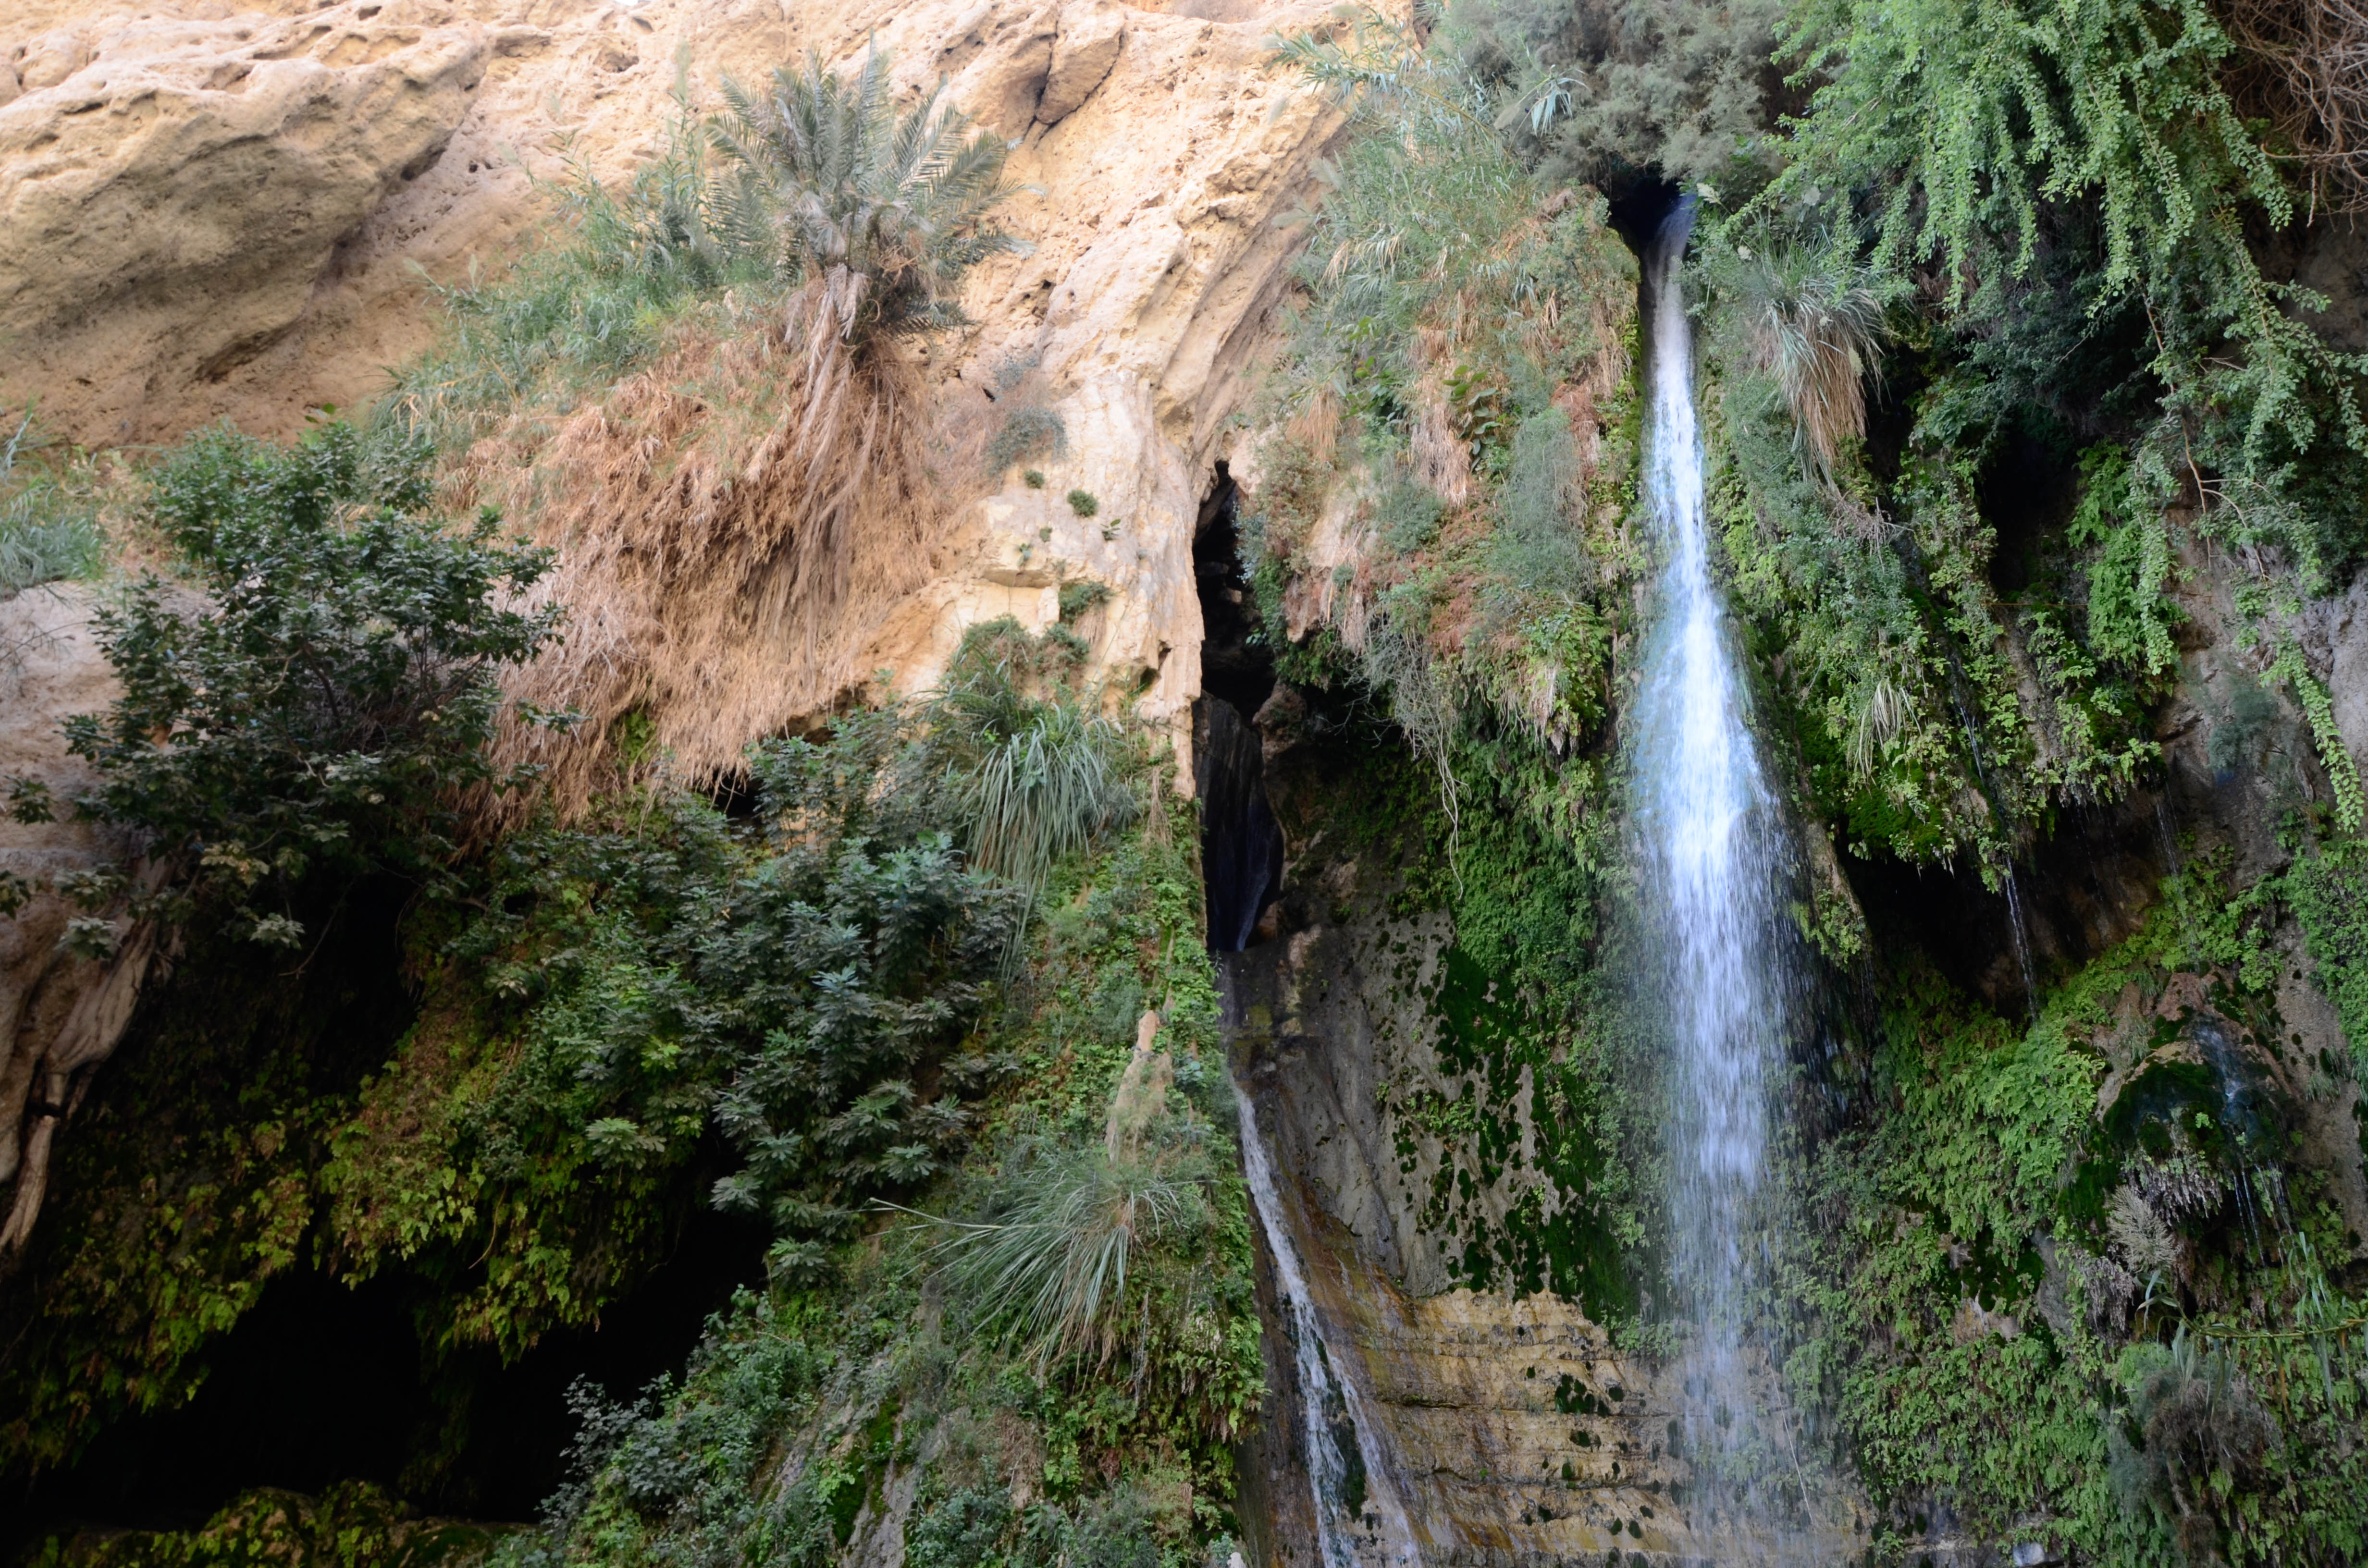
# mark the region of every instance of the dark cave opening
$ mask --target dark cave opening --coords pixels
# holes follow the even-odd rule
[[[661,1260],[591,1327],[553,1333],[507,1368],[490,1347],[432,1356],[426,1347],[468,1280],[466,1257],[450,1260],[463,1277],[438,1281],[394,1265],[356,1286],[341,1281],[317,1220],[234,1324],[195,1356],[204,1380],[184,1404],[109,1420],[67,1466],[0,1482],[0,1562],[13,1562],[53,1532],[194,1528],[245,1491],[272,1487],[313,1494],[339,1481],[370,1481],[424,1512],[529,1520],[563,1480],[576,1426],[565,1392],[579,1377],[629,1398],[663,1372],[680,1371],[708,1317],[764,1275],[765,1226],[757,1217],[716,1214],[703,1199],[723,1151],[700,1157],[672,1192]],[[176,968],[144,999],[124,1050],[102,1067],[68,1131],[35,1252],[0,1296],[0,1355],[38,1356],[44,1288],[67,1263],[77,1184],[107,1182],[126,1160],[171,1182],[208,1178],[186,1166],[211,1130],[347,1099],[393,1058],[416,1014],[404,960],[404,920],[414,893],[407,884],[366,881],[338,897],[312,960],[291,974],[223,933],[195,933]]]
[[[1656,233],[1684,194],[1679,185],[1663,177],[1643,177],[1612,195],[1609,202],[1611,226],[1641,259]]]
[[[2159,880],[2170,870],[2152,795],[2141,793],[2112,807],[2068,810],[2018,858],[2015,878],[2037,983],[2043,988],[2087,964],[2135,932],[2158,897]],[[2003,1017],[2022,1017],[2030,1004],[2013,947],[2009,904],[2003,889],[1990,890],[1974,867],[1918,867],[1890,858],[1843,858],[1849,880],[1873,931],[1883,934],[1884,945],[1918,949],[1956,988],[1981,997]]]
[[[1283,839],[1263,788],[1263,742],[1253,722],[1277,686],[1274,659],[1262,636],[1259,610],[1241,557],[1237,483],[1221,460],[1197,521],[1193,549],[1196,584],[1203,621],[1201,695],[1194,710],[1195,783],[1201,803],[1203,868],[1209,943],[1214,953],[1240,951],[1256,940],[1260,916],[1281,892]]]
[[[72,1467],[42,1475],[0,1507],[0,1561],[11,1561],[44,1536],[78,1529],[193,1528],[240,1494],[261,1487],[314,1494],[337,1482],[370,1481],[422,1511],[499,1520],[530,1520],[564,1480],[577,1424],[566,1399],[571,1385],[586,1379],[612,1399],[632,1399],[661,1374],[679,1374],[709,1316],[727,1305],[735,1288],[762,1280],[765,1237],[760,1221],[686,1203],[668,1256],[594,1326],[554,1333],[507,1368],[490,1347],[459,1350],[437,1363],[423,1349],[423,1293],[416,1280],[392,1273],[349,1287],[322,1266],[282,1274],[205,1358],[210,1371],[197,1395],[180,1408],[120,1419],[106,1428]]]

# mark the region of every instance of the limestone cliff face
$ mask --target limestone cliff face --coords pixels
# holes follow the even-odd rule
[[[0,1268],[27,1240],[43,1199],[49,1155],[59,1129],[88,1085],[88,1071],[114,1051],[157,953],[158,931],[125,917],[120,888],[98,884],[77,890],[74,879],[147,870],[130,859],[134,847],[109,831],[74,820],[27,823],[0,817],[0,891],[10,915],[0,922],[0,1183],[14,1183],[6,1209],[0,1212]],[[96,644],[88,589],[68,586],[34,589],[0,603],[0,778],[33,779],[63,802],[95,783],[84,763],[69,755],[59,724],[67,716],[102,707],[116,695],[115,682]]]
[[[320,6],[280,0],[28,0],[0,15],[0,406],[35,405],[51,433],[94,447],[166,440],[217,418],[284,436],[317,405],[364,406],[439,330],[431,286],[503,265],[543,210],[536,184],[575,160],[614,177],[654,151],[678,81],[710,99],[723,74],[752,80],[810,51],[846,65],[875,40],[893,53],[903,90],[950,77],[956,99],[1014,144],[1008,176],[1030,187],[1004,215],[1031,250],[977,270],[963,301],[976,324],[928,347],[925,369],[949,431],[985,428],[1016,365],[1068,436],[1042,486],[970,487],[918,589],[866,628],[861,671],[887,670],[899,692],[930,686],[971,624],[1008,614],[1036,631],[1056,619],[1060,582],[1091,577],[1110,591],[1079,628],[1094,649],[1088,674],[1188,750],[1202,631],[1191,563],[1194,529],[1218,460],[1234,458],[1294,238],[1274,221],[1306,199],[1310,164],[1342,127],[1338,111],[1267,66],[1266,33],[1323,16],[1320,7],[1186,0],[1192,16],[1098,0],[349,0]],[[9,988],[0,1002],[0,1171],[23,1218],[0,1235],[0,1256],[20,1243],[39,1203],[47,1138],[90,1068],[112,1051],[148,960],[139,941],[116,963],[62,956],[63,908],[51,899],[3,922]],[[105,665],[85,629],[53,642],[35,675],[48,696],[11,707],[12,733],[38,750],[62,716],[106,701]],[[87,869],[113,852],[63,827],[23,852],[35,870]],[[64,1019],[87,1001],[104,1028],[61,1055]],[[37,620],[71,597],[15,600],[0,613]],[[1062,499],[1074,489],[1097,496],[1091,517]]]
[[[954,422],[991,415],[998,366],[1035,364],[1070,440],[1041,492],[1013,486],[968,508],[928,585],[882,621],[862,669],[891,668],[903,690],[928,684],[969,622],[1008,613],[1041,630],[1062,576],[1094,575],[1114,591],[1092,629],[1098,667],[1182,741],[1201,641],[1188,547],[1213,460],[1230,455],[1293,237],[1273,221],[1304,199],[1309,163],[1340,127],[1338,113],[1266,65],[1261,38],[1318,8],[1199,3],[1189,17],[1099,0],[939,4],[542,0],[353,0],[324,6],[40,0],[0,25],[0,340],[11,354],[0,402],[34,403],[53,432],[89,445],[164,439],[216,418],[286,434],[315,405],[366,405],[392,365],[424,348],[438,330],[428,285],[502,264],[541,206],[532,183],[575,160],[613,176],[653,151],[680,72],[709,95],[724,74],[751,79],[809,51],[843,64],[875,40],[894,53],[905,88],[948,76],[957,100],[1015,143],[1010,177],[1031,187],[1006,216],[1033,252],[979,270],[964,301],[979,325],[931,348],[929,369]],[[1076,487],[1101,503],[1090,525],[1057,499]]]

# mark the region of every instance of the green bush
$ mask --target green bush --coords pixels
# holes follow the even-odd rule
[[[154,476],[153,517],[191,566],[203,597],[148,573],[98,613],[99,639],[125,690],[108,711],[68,721],[70,749],[91,763],[101,783],[81,810],[133,829],[256,940],[293,947],[304,941],[299,890],[377,871],[438,885],[450,875],[466,829],[455,799],[472,788],[498,786],[484,750],[502,705],[495,672],[529,657],[555,632],[559,611],[507,608],[548,569],[548,553],[510,542],[491,514],[453,528],[429,516],[420,450],[370,451],[349,426],[331,426],[284,449],[223,431],[191,438]]]

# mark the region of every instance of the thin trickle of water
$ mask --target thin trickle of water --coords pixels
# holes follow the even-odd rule
[[[1417,1564],[1420,1556],[1377,1443],[1377,1426],[1343,1358],[1327,1344],[1274,1180],[1272,1162],[1261,1134],[1250,1093],[1245,1085],[1236,1094],[1246,1179],[1268,1242],[1289,1320],[1303,1413],[1303,1442],[1323,1568],[1356,1568],[1361,1563]],[[1358,1465],[1352,1477],[1349,1457],[1352,1450]]]
[[[2009,862],[2002,870],[2003,892],[2008,907],[2009,938],[2024,989],[2027,1013],[2035,1025],[2040,1014],[2038,994],[2027,925],[2014,869]],[[1988,778],[1977,729],[1964,693],[1962,674],[1952,650],[1950,656],[1953,701],[1983,797],[1996,812],[1998,797]]]
[[[2003,888],[2008,906],[2010,940],[2024,989],[2027,1012],[2034,1024],[2038,1021],[2039,1006],[2034,968],[2018,883],[2012,867],[2009,866],[2003,873]]]
[[[1781,928],[1785,848],[1782,823],[1749,729],[1749,700],[1709,566],[1691,329],[1678,278],[1693,216],[1690,199],[1668,218],[1645,255],[1652,397],[1646,495],[1666,554],[1632,735],[1631,775],[1645,865],[1645,899],[1660,960],[1659,993],[1670,1038],[1672,1271],[1681,1311],[1693,1324],[1686,1369],[1686,1449],[1695,1469],[1693,1528],[1744,1533],[1765,1544],[1775,1524],[1753,1481],[1790,1449],[1789,1432],[1767,1419],[1755,1389],[1769,1349],[1751,1327],[1753,1294],[1766,1282],[1767,1236],[1761,1190],[1770,1149],[1770,1091],[1787,1028],[1790,951]]]
[[[2237,1046],[2217,1024],[2199,1020],[2192,1032],[2201,1054],[2214,1073],[2222,1100],[2220,1124],[2232,1155],[2231,1186],[2252,1258],[2258,1261],[2265,1256],[2260,1222],[2264,1210],[2281,1244],[2294,1233],[2280,1167],[2273,1162],[2256,1166],[2254,1151],[2265,1142],[2267,1123],[2250,1085]],[[2192,946],[2196,941],[2167,789],[2156,798],[2155,815],[2169,880],[2184,935]],[[2256,1183],[2268,1191],[2266,1204],[2255,1191]]]

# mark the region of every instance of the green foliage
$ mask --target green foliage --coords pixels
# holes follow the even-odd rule
[[[1066,426],[1056,411],[1040,406],[1020,406],[1007,415],[988,444],[983,464],[990,474],[999,476],[1013,466],[1039,459],[1059,459],[1066,455]],[[1043,481],[1041,472],[1030,467],[1026,472],[1030,488],[1042,488]]]
[[[334,1133],[353,1113],[356,1081],[389,1053],[408,1017],[385,888],[361,887],[301,966],[219,924],[192,923],[178,964],[149,981],[127,1045],[96,1078],[53,1153],[49,1197],[34,1238],[0,1301],[0,1470],[12,1478],[73,1462],[101,1426],[128,1415],[176,1408],[206,1383],[215,1345],[279,1277],[303,1267],[312,1254],[323,1168]]]
[[[1012,881],[1032,902],[1054,862],[1090,845],[1098,835],[1133,818],[1136,803],[1126,783],[1128,757],[1121,731],[1074,700],[1038,701],[1026,693],[1048,657],[1059,658],[1058,643],[1032,644],[1007,620],[973,630],[933,710],[939,727],[931,740],[952,771],[966,849],[975,865]]]
[[[945,1273],[973,1324],[1026,1347],[1041,1362],[1056,1354],[1109,1349],[1121,1331],[1111,1321],[1125,1305],[1129,1258],[1137,1248],[1209,1223],[1199,1188],[1210,1174],[1201,1151],[1186,1149],[1181,1159],[1121,1158],[1090,1147],[1075,1150],[1054,1147],[1020,1153],[1006,1162],[1003,1189],[990,1194],[979,1219],[935,1221]]]
[[[2365,541],[2358,504],[2314,488],[2302,469],[2331,461],[2348,471],[2368,449],[2357,383],[2368,361],[2329,349],[2300,316],[2325,301],[2264,278],[2247,240],[2248,220],[2283,229],[2295,217],[2288,187],[2223,85],[2230,42],[2211,8],[2195,0],[1813,0],[1793,9],[1785,39],[1804,79],[1817,83],[1807,112],[1789,127],[1792,162],[1757,210],[1835,188],[1861,194],[1873,218],[1874,265],[1891,275],[1930,264],[1951,281],[1944,309],[1971,326],[2013,314],[2044,252],[2066,234],[2065,212],[2092,209],[2089,312],[2142,298],[2164,395],[2157,437],[2167,460],[2220,471],[2203,485],[2206,529],[2287,549],[2303,583],[2317,587]]]
[[[1816,256],[1806,246],[1793,246],[1742,259],[1728,287],[1733,308],[1740,316],[1754,370],[1774,381],[1792,415],[1796,445],[1817,480],[1833,485],[1835,467],[1845,443],[1862,440],[1866,430],[1866,379],[1877,369],[1884,300],[1880,290],[1862,269],[1836,265],[1835,257]]]
[[[770,834],[742,834],[690,802],[654,802],[603,827],[528,833],[498,849],[492,903],[452,948],[458,965],[395,1063],[369,1089],[324,1178],[342,1250],[355,1277],[403,1263],[444,1283],[443,1337],[519,1353],[550,1326],[587,1322],[652,1261],[666,1205],[712,1125],[734,1153],[712,1193],[717,1206],[765,1212],[776,1234],[773,1266],[788,1278],[826,1272],[830,1245],[854,1233],[871,1199],[918,1189],[969,1131],[964,1105],[993,1070],[957,1048],[990,998],[989,979],[1015,912],[1007,891],[964,864],[927,802],[871,796],[899,737],[893,722],[855,721],[829,742],[780,742],[757,760]]]
[[[2309,672],[2297,649],[2290,645],[2273,664],[2269,675],[2288,684],[2309,728],[2334,798],[2335,818],[2344,831],[2357,835],[2368,821],[2368,793],[2364,793],[2357,766],[2334,716],[2331,696]]]
[[[130,1532],[108,1536],[51,1538],[28,1556],[28,1568],[426,1568],[479,1561],[505,1532],[496,1528],[420,1518],[369,1483],[341,1483],[314,1498],[270,1488],[242,1494],[194,1530]]]
[[[1099,509],[1099,501],[1091,493],[1079,489],[1073,489],[1067,494],[1066,500],[1073,513],[1080,517],[1090,517],[1096,515]]]
[[[803,281],[805,328],[856,348],[874,333],[899,334],[959,324],[962,319],[950,291],[967,267],[990,255],[1020,249],[1019,243],[985,223],[985,215],[1012,193],[1001,181],[1006,144],[992,134],[971,134],[969,119],[952,106],[943,80],[909,110],[897,111],[887,56],[874,48],[851,81],[842,81],[811,53],[803,71],[780,67],[758,94],[727,80],[723,93],[730,113],[709,123],[713,144],[738,165],[730,202],[743,230],[770,229],[778,245],[781,276]]]
[[[2340,1221],[2307,1172],[2268,1173],[2274,1131],[2218,1126],[2231,1092],[2210,1068],[2188,1061],[2201,1029],[2275,1041],[2277,954],[2267,946],[2269,888],[2231,896],[2209,857],[2172,881],[2140,932],[2064,983],[2028,1024],[1995,1017],[1914,962],[1889,974],[1870,1089],[1876,1114],[1817,1151],[1799,1202],[1812,1214],[1801,1287],[1821,1318],[1788,1361],[1796,1388],[1826,1391],[1848,1451],[1884,1509],[1890,1549],[1914,1553],[1932,1509],[1976,1540],[2044,1540],[2077,1560],[2106,1563],[2342,1562],[2357,1551],[2358,1458],[2344,1434],[2357,1417],[2360,1312],[2315,1263]],[[2244,1204],[2282,1178],[2292,1222],[2248,1218]]]
[[[1173,824],[1116,837],[1056,867],[1024,982],[976,1018],[973,1045],[1001,1062],[973,1151],[929,1206],[985,1227],[1061,1225],[1126,1189],[1162,1201],[1120,1173],[1131,1167],[1168,1194],[1167,1224],[1133,1217],[1122,1294],[1113,1274],[1098,1320],[1111,1332],[1062,1352],[987,1333],[999,1304],[954,1285],[966,1247],[939,1248],[942,1226],[894,1223],[842,1256],[845,1267],[742,1299],[715,1321],[682,1380],[664,1380],[627,1404],[579,1391],[578,1480],[559,1496],[545,1531],[507,1544],[504,1562],[754,1560],[820,1566],[879,1530],[893,1481],[919,1486],[903,1537],[907,1562],[1197,1565],[1225,1519],[1234,1441],[1261,1392],[1248,1210],[1232,1151],[1213,980],[1198,932],[1200,893],[1186,807]],[[1122,1077],[1138,1014],[1156,1003],[1175,1081],[1115,1165],[1105,1143],[1113,1085]],[[877,770],[828,747],[805,755],[808,778],[842,779],[851,798],[872,799]],[[975,1256],[1001,1258],[1006,1230]],[[1091,1219],[1070,1235],[1110,1236]]]
[[[1447,38],[1475,75],[1493,85],[1497,126],[1516,135],[1547,177],[1582,181],[1610,188],[1646,174],[1684,181],[1751,177],[1767,157],[1768,131],[1774,119],[1767,64],[1784,8],[1780,0],[1722,4],[1693,0],[1643,6],[1601,0],[1461,0],[1448,10]]]
[[[148,574],[97,615],[101,641],[125,692],[106,713],[69,721],[70,749],[91,763],[102,782],[83,810],[144,833],[154,853],[180,861],[254,940],[298,948],[305,936],[293,899],[306,882],[387,870],[432,883],[445,876],[460,846],[455,795],[494,782],[484,750],[500,707],[495,670],[530,657],[555,631],[557,611],[525,612],[503,605],[542,575],[549,555],[508,541],[490,514],[460,530],[421,515],[428,496],[416,449],[373,454],[349,427],[333,425],[284,451],[224,431],[196,437],[158,471],[154,483],[154,518],[197,572],[204,600]]]
[[[2161,510],[2134,483],[2126,456],[2115,448],[2099,447],[2081,454],[2082,495],[2066,532],[2070,544],[2102,546],[2089,572],[2087,642],[2100,659],[2112,660],[2148,676],[2158,676],[2174,668],[2179,655],[2169,630],[2180,614],[2166,595],[2170,574],[2170,544]]]
[[[95,574],[104,560],[105,540],[86,495],[89,475],[72,465],[63,471],[36,461],[40,445],[28,408],[0,443],[0,599],[44,583]],[[6,429],[5,411],[0,411],[0,429]]]
[[[400,423],[450,452],[483,434],[492,419],[518,404],[565,407],[576,398],[597,392],[650,359],[677,324],[721,311],[730,290],[780,285],[779,256],[768,232],[729,195],[712,162],[708,137],[690,106],[685,85],[657,154],[612,188],[580,161],[546,187],[557,209],[550,227],[507,274],[489,279],[472,270],[464,283],[437,290],[445,313],[445,331],[435,349],[395,371],[392,392],[377,405],[378,423]]]
[[[1879,507],[1861,445],[1841,441],[1830,484],[1802,462],[1793,410],[1774,378],[1759,370],[1750,320],[1722,311],[1711,339],[1717,397],[1703,408],[1709,506],[1725,554],[1736,606],[1753,622],[1752,648],[1802,756],[1814,801],[1851,853],[1938,861],[1972,850],[1992,877],[2049,812],[2123,790],[2156,755],[2144,725],[2146,705],[2174,668],[2167,540],[2159,512],[2135,500],[2129,464],[2100,454],[2081,499],[2081,530],[2053,535],[2024,584],[2009,597],[1998,588],[1997,532],[1981,512],[1976,459],[1943,442],[1935,428],[1957,389],[1945,384],[1924,392],[1924,415]],[[1722,296],[1740,260],[1712,254],[1704,271]]]
[[[555,230],[505,276],[442,290],[448,330],[436,349],[399,372],[377,415],[455,452],[514,412],[562,412],[645,365],[668,346],[698,332],[780,331],[779,303],[786,292],[815,350],[953,324],[960,316],[950,291],[970,264],[1018,244],[985,219],[1011,191],[1000,182],[1005,145],[992,135],[975,135],[939,89],[900,115],[890,97],[887,57],[873,52],[848,83],[810,60],[803,71],[783,67],[757,92],[725,83],[725,114],[699,116],[685,81],[659,152],[613,188],[580,162],[555,183]]]
[[[1607,209],[1588,193],[1551,192],[1488,125],[1492,85],[1440,51],[1419,52],[1405,29],[1368,14],[1344,40],[1285,40],[1284,57],[1357,104],[1359,135],[1324,175],[1332,189],[1304,221],[1313,232],[1301,275],[1310,295],[1270,392],[1282,426],[1245,528],[1256,588],[1274,642],[1287,645],[1285,599],[1327,606],[1305,647],[1284,653],[1285,676],[1318,687],[1349,676],[1383,698],[1436,769],[1463,708],[1475,699],[1564,744],[1587,733],[1604,716],[1609,659],[1637,547],[1621,527],[1634,451],[1622,378],[1633,329],[1634,262],[1607,227]],[[1347,538],[1320,562],[1306,556],[1332,491],[1345,489],[1356,514]],[[1454,823],[1452,774],[1439,773]]]
[[[2368,1082],[2368,850],[2357,840],[2345,839],[2325,844],[2297,858],[2281,880],[2280,891],[2300,926],[2322,991],[2335,1007],[2352,1051],[2355,1080]]]

